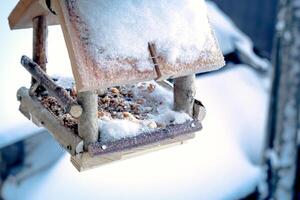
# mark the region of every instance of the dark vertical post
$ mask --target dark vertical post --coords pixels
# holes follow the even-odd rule
[[[47,21],[46,16],[41,15],[41,16],[34,17],[32,21],[33,25],[33,51],[32,55],[33,61],[37,63],[44,71],[46,71],[47,57],[47,40],[48,32]],[[32,77],[32,84],[36,83],[35,82],[35,81]]]

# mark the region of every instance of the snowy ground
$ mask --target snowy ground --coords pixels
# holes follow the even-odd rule
[[[223,199],[236,199],[246,196],[254,190],[256,184],[261,177],[261,173],[258,164],[263,143],[264,126],[266,119],[268,88],[266,79],[260,76],[250,68],[244,65],[226,66],[227,70],[209,75],[199,77],[197,84],[198,88],[197,95],[207,109],[207,115],[203,123],[203,130],[197,134],[195,139],[186,144],[108,165],[100,168],[82,173],[78,173],[69,161],[69,157],[66,153],[60,160],[46,170],[18,183],[11,179],[6,181],[2,191],[5,199],[81,199],[85,198],[96,199]],[[0,68],[0,85],[7,85],[11,87],[1,87],[1,91],[6,94],[1,100],[0,108],[1,112],[0,119],[0,147],[25,137],[36,131],[28,121],[24,124],[25,119],[17,111],[18,104],[14,97],[17,88],[29,82],[30,78],[25,70],[20,67],[19,59],[22,54],[31,55],[31,30],[10,32],[5,21],[1,43],[7,50],[1,53],[0,66],[6,66]],[[57,26],[49,29],[49,74],[57,73],[70,74],[69,63],[61,32]],[[244,41],[243,44],[249,44],[246,40],[236,39],[244,36],[236,34],[235,30],[224,27],[219,30],[229,32],[226,43],[234,49],[237,41]],[[1,24],[17,1],[17,0],[0,7]],[[20,130],[18,136],[14,135],[15,130],[2,128],[11,126]],[[226,39],[222,38],[221,47]],[[46,153],[41,153],[40,157],[44,157]],[[11,81],[14,76],[14,82]]]
[[[261,171],[257,165],[263,141],[262,140],[266,113],[267,93],[265,89],[265,81],[257,76],[249,67],[241,66],[233,66],[225,72],[207,76],[203,76],[198,79],[198,96],[207,107],[207,115],[204,121],[203,131],[199,132],[196,138],[187,144],[127,160],[104,166],[100,168],[82,173],[78,173],[70,163],[68,155],[63,156],[53,167],[18,184],[8,181],[4,187],[4,196],[8,199],[46,199],[71,199],[80,199],[84,198],[97,199],[195,199],[235,199],[240,198],[252,192],[261,176]]]

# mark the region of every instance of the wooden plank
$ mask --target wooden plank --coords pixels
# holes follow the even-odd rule
[[[192,120],[194,121],[189,121],[182,124],[175,124],[167,126],[166,128],[154,130],[155,131],[142,133],[134,137],[123,138],[115,141],[103,142],[97,142],[89,145],[88,150],[91,156],[96,156],[108,154],[110,153],[126,151],[131,149],[140,148],[149,145],[153,144],[160,143],[165,140],[167,140],[178,137],[178,136],[187,134],[201,130],[202,127],[200,122],[196,120]]]
[[[76,88],[80,91],[96,90],[113,86],[128,84],[134,84],[138,82],[156,79],[160,76],[159,81],[169,78],[173,78],[201,72],[205,72],[218,69],[224,65],[224,60],[214,34],[208,34],[205,47],[198,60],[192,63],[184,63],[178,62],[174,64],[168,63],[165,58],[161,55],[154,56],[154,49],[150,48],[149,60],[155,61],[153,68],[141,71],[138,70],[136,66],[139,60],[134,60],[130,58],[122,59],[117,59],[105,58],[105,63],[98,60],[98,55],[102,53],[98,48],[94,48],[91,43],[92,39],[89,38],[92,32],[96,31],[94,27],[89,27],[86,18],[89,15],[83,14],[88,12],[79,11],[78,1],[65,1],[53,0],[54,6],[60,20],[71,62],[73,72],[76,84]],[[147,47],[153,47],[151,45]]]
[[[54,115],[53,115],[37,100],[33,97],[29,96],[29,90],[23,87],[18,90],[17,95],[18,99],[21,103],[20,107],[20,111],[27,117],[33,121],[36,125],[41,126],[47,128],[55,139],[61,144],[64,149],[72,155],[82,151],[83,145],[83,141],[69,129],[63,126]]]
[[[8,18],[9,24],[11,29],[20,29],[31,28],[32,26],[32,19],[38,16],[46,16],[48,25],[55,25],[59,24],[58,18],[53,14],[50,12],[45,3],[45,0],[20,0],[10,14]]]
[[[53,0],[53,4],[60,21],[69,55],[77,90],[80,91],[90,91],[113,86],[129,84],[133,84],[138,82],[152,80],[156,78],[156,74],[155,69],[145,69],[144,71],[140,71],[135,67],[139,60],[129,59],[107,59],[108,65],[111,67],[106,67],[97,61],[96,55],[100,53],[91,54],[89,49],[91,44],[86,41],[86,36],[82,35],[82,30],[89,31],[92,27],[87,27],[83,18],[79,13],[76,1],[67,1]],[[119,66],[129,66],[124,68]]]
[[[183,135],[181,135],[176,137],[161,141],[157,143],[151,144],[136,148],[128,150],[125,150],[121,152],[118,152],[107,154],[100,156],[96,156],[92,157],[89,153],[82,153],[71,157],[71,161],[72,163],[79,172],[99,167],[106,164],[131,158],[138,156],[155,151],[161,150],[167,148],[174,146],[183,144],[186,141],[195,137],[195,134],[191,133]]]
[[[39,65],[26,56],[22,56],[21,61],[21,63],[24,67],[33,77],[37,82],[37,83],[41,85],[52,95],[58,100],[63,108],[75,118],[79,118],[80,117],[82,113],[82,109],[75,99],[72,98],[66,90],[62,87],[58,85],[43,71]]]

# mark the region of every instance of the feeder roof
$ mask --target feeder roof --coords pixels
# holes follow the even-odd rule
[[[217,69],[224,65],[223,57],[207,18],[205,0],[183,0],[178,2],[155,0],[149,1],[115,0],[105,1],[91,0],[87,1],[73,0],[52,0],[52,5],[58,17],[54,17],[42,2],[35,0],[21,0],[10,16],[10,22],[11,28],[25,28],[30,27],[30,18],[43,14],[47,15],[50,24],[60,23],[63,31],[68,50],[78,91],[93,90],[117,85],[130,84],[148,80],[173,78],[190,74],[209,71]],[[24,12],[23,17],[16,14],[20,9]],[[152,44],[152,53],[149,53],[148,44]],[[12,16],[19,16],[18,20],[12,20]],[[19,7],[27,7],[22,9]]]

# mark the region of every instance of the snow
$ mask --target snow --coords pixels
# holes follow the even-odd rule
[[[37,134],[43,131],[44,130],[43,128],[39,128],[30,121],[26,120],[28,121],[22,122],[15,122],[13,126],[11,124],[5,125],[1,124],[0,127],[0,149],[4,147],[22,140],[32,135]]]
[[[124,119],[120,120],[121,119],[114,119],[112,120],[99,120],[99,128],[101,131],[101,141],[110,141],[116,139],[120,139],[122,138],[135,136],[140,132],[142,128],[142,124],[128,120]]]
[[[205,3],[204,0],[183,0],[176,2],[169,0],[165,1],[155,0],[150,1],[144,0],[137,1],[131,0],[126,1],[120,0],[100,1],[93,0],[89,1],[78,1],[78,7],[80,15],[83,16],[84,21],[89,29],[86,36],[90,47],[90,54],[94,55],[98,58],[99,62],[103,64],[107,58],[118,59],[125,59],[130,58],[140,60],[140,64],[138,64],[142,71],[146,68],[152,68],[151,62],[149,61],[148,42],[155,42],[158,54],[163,55],[170,63],[174,63],[178,60],[185,63],[189,63],[199,59],[199,55],[203,50],[203,46],[207,36],[210,32],[210,27],[208,23]]]
[[[247,66],[241,66],[225,67],[229,69],[209,76],[201,76],[198,80],[198,97],[206,107],[207,115],[203,123],[203,130],[197,134],[196,138],[184,145],[178,146],[120,162],[82,173],[78,173],[71,164],[69,156],[65,154],[55,165],[39,174],[27,178],[19,183],[8,181],[3,186],[3,199],[81,199],[85,198],[94,199],[208,199],[216,200],[223,199],[239,199],[252,192],[257,184],[264,175],[258,166],[263,142],[264,125],[266,121],[268,95],[265,86],[265,80]],[[29,39],[32,33],[29,29],[24,36],[24,31],[10,32],[4,28],[4,43],[3,48],[8,49],[1,54],[6,59],[0,59],[1,66],[13,66],[1,68],[1,85],[16,84],[11,87],[3,88],[3,93],[8,94],[5,100],[1,99],[1,111],[6,114],[1,117],[1,125],[7,122],[7,118],[14,122],[10,125],[29,133],[35,128],[21,125],[20,129],[16,122],[23,118],[17,111],[17,103],[10,104],[17,88],[23,84],[30,82],[30,78],[23,80],[27,75],[18,65],[20,55],[25,52],[30,56],[30,49],[25,50],[19,49],[20,45],[27,48],[31,47]],[[55,27],[50,29],[49,40],[49,71],[55,72],[68,69],[69,63],[61,32]],[[229,34],[220,40],[223,49],[226,40],[228,45],[234,47],[235,39],[227,40],[236,34],[234,29],[228,30]],[[14,134],[15,130],[6,131],[1,128],[1,137],[19,138]],[[226,21],[221,21],[216,32],[223,36],[222,30],[226,30]],[[17,83],[11,83],[11,77],[6,74],[14,74]],[[13,1],[2,6],[12,5],[6,10],[10,10],[17,1]],[[7,11],[0,14],[8,15]],[[46,156],[43,152],[40,157]]]
[[[177,112],[173,110],[173,94],[172,90],[168,90],[154,81],[147,82],[143,82],[136,85],[126,86],[127,90],[132,91],[134,100],[145,100],[141,107],[141,111],[150,109],[150,111],[147,115],[146,119],[138,120],[132,116],[128,119],[110,119],[105,116],[99,119],[99,125],[101,132],[101,140],[103,141],[112,140],[135,136],[141,133],[149,133],[155,128],[158,123],[163,124],[166,126],[172,124],[181,124],[187,121],[192,119],[188,114],[181,112]],[[153,87],[153,90],[149,91],[149,86]],[[150,127],[152,125],[155,127]]]
[[[64,75],[54,74],[56,75],[51,76],[51,77],[56,83],[58,85],[66,89],[72,89],[74,85],[75,85],[74,80],[72,77],[68,77]]]
[[[264,70],[268,71],[270,68],[270,62],[266,59],[260,57],[256,55],[253,51],[253,43],[250,38],[241,31],[237,27],[231,19],[222,11],[218,7],[215,3],[211,1],[206,2],[208,12],[209,20],[212,25],[213,29],[215,30],[216,36],[220,44],[221,49],[224,55],[235,51],[236,50],[239,54],[240,58],[243,62],[255,67],[260,70]]]
[[[267,93],[263,87],[264,81],[252,70],[247,66],[239,65],[225,71],[206,76],[202,76],[197,80],[198,96],[203,102],[207,109],[207,115],[203,123],[203,130],[197,134],[196,138],[184,145],[178,146],[105,166],[79,174],[71,164],[68,155],[66,154],[55,166],[36,176],[32,176],[18,185],[8,181],[4,186],[4,196],[8,199],[42,199],[80,199],[84,198],[95,199],[189,199],[210,199],[214,200],[225,199],[239,199],[252,192],[263,175],[258,164],[263,143],[263,135],[267,109]]]

